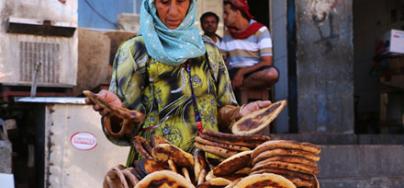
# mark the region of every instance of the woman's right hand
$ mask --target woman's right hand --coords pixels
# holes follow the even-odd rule
[[[99,99],[103,101],[107,104],[111,106],[120,107],[122,107],[122,103],[118,96],[114,94],[114,93],[107,90],[101,90],[100,92],[96,94]],[[103,107],[98,104],[93,102],[90,98],[87,97],[85,100],[86,103],[92,105],[94,110],[99,112],[101,116],[106,116],[110,115],[110,110],[107,108]]]

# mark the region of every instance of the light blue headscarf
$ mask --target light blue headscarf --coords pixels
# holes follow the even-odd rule
[[[154,4],[154,0],[143,0],[140,15],[140,32],[144,39],[147,51],[150,56],[160,62],[171,65],[178,65],[183,63],[190,58],[198,57],[204,54],[206,50],[201,36],[198,30],[194,25],[196,14],[196,0],[191,0],[190,6],[186,16],[177,29],[169,29],[159,18]]]

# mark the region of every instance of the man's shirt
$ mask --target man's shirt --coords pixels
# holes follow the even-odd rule
[[[254,34],[245,39],[236,39],[231,36],[228,32],[225,33],[221,42],[219,45],[219,48],[224,55],[229,66],[229,68],[235,68],[246,67],[254,65],[260,62],[261,56],[272,56],[272,41],[270,33],[267,27],[263,26]],[[255,22],[253,19],[250,24]]]

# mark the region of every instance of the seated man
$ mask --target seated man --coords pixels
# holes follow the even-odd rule
[[[211,40],[211,42],[212,42],[217,45],[220,43],[222,38],[218,35],[217,36],[216,32],[218,28],[219,18],[215,13],[211,12],[206,12],[200,17],[200,21],[202,29],[204,32],[204,39]]]
[[[253,20],[246,0],[224,0],[224,23],[227,29],[219,46],[225,57],[228,66],[233,88],[237,90],[239,87],[256,88],[265,88],[270,87],[278,80],[279,74],[278,70],[273,66],[272,57],[272,40],[268,28],[254,20]]]

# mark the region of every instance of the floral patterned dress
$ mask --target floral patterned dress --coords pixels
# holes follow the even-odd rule
[[[163,136],[173,144],[187,151],[192,150],[194,139],[197,133],[195,114],[199,112],[203,128],[213,130],[218,130],[218,109],[225,105],[237,105],[225,64],[220,53],[214,45],[205,42],[207,54],[201,57],[190,59],[185,63],[178,66],[174,66],[161,63],[149,57],[144,46],[143,37],[139,36],[125,42],[118,50],[114,63],[110,91],[114,92],[123,102],[126,107],[140,111],[146,114],[145,122],[137,128],[153,127],[155,129],[133,134],[141,134],[147,138],[154,134]],[[132,139],[129,138],[108,138],[118,145],[128,145]],[[195,101],[191,98],[195,95]]]

